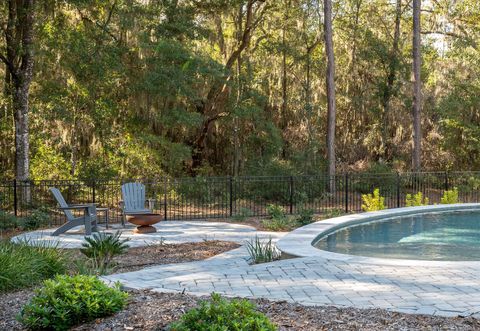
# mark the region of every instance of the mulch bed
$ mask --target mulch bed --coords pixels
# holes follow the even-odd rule
[[[141,247],[129,248],[126,254],[121,255],[115,258],[115,262],[118,264],[115,270],[115,273],[127,272],[142,269],[148,266],[162,264],[180,263],[203,260],[233,249],[240,247],[238,243],[214,240],[195,243],[169,244],[155,245]]]
[[[126,253],[114,258],[115,266],[111,273],[123,273],[142,269],[149,266],[165,264],[189,262],[203,260],[239,247],[241,246],[237,243],[217,240],[211,240],[195,243],[167,244],[151,245],[143,247],[129,247]],[[66,249],[67,252],[71,254],[73,259],[83,259],[86,257],[77,249]]]
[[[461,317],[449,318],[424,315],[412,315],[375,309],[338,308],[329,306],[315,307],[309,307],[283,302],[272,302],[265,300],[254,300],[259,310],[267,314],[280,330],[298,331],[337,330],[475,330],[480,329],[480,321],[472,317]],[[176,320],[187,310],[196,306],[198,298],[189,295],[175,294],[165,294],[148,291],[130,291],[130,303],[126,309],[113,316],[97,320],[74,328],[78,331],[97,330],[164,330],[172,321]],[[21,330],[21,325],[13,319],[22,305],[28,301],[31,296],[31,290],[0,295],[0,330]]]

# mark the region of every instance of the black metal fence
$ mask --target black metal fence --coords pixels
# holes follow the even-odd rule
[[[404,206],[406,195],[422,192],[431,204],[439,203],[444,190],[457,187],[459,191],[459,201],[464,202],[479,202],[480,182],[480,172],[422,172],[424,173],[354,174],[344,174],[333,177],[323,176],[269,177],[223,177],[164,179],[158,180],[142,180],[146,187],[147,197],[155,200],[155,212],[163,215],[166,220],[225,218],[237,216],[266,216],[266,207],[270,204],[281,205],[287,213],[294,214],[301,208],[311,209],[318,213],[323,213],[333,209],[348,212],[361,212],[362,194],[371,193],[375,188],[379,188],[387,206],[393,208]],[[95,203],[110,210],[110,222],[118,222],[120,218],[121,184],[127,181],[114,181],[96,180],[92,181],[70,180],[53,180],[21,182],[13,180],[0,182],[0,229],[14,217],[26,218],[39,209],[49,215],[49,225],[57,225],[64,222],[63,214],[56,209],[56,203],[48,189],[57,186],[69,203]],[[329,187],[335,188],[332,192]]]

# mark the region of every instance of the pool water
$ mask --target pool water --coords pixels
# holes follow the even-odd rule
[[[338,253],[373,257],[403,259],[455,261],[465,261],[480,260],[480,211],[457,211],[455,212],[429,213],[385,219],[343,228],[321,238],[315,243],[315,247],[324,250]]]

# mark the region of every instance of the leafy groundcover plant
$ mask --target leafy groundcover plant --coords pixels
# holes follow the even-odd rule
[[[49,244],[43,244],[35,246],[29,246],[27,242],[19,243],[18,244],[7,241],[0,241],[0,293],[21,288],[35,285],[45,279],[50,278],[57,274],[67,273],[68,263],[68,254],[63,250],[56,249],[55,245]]]
[[[43,287],[35,291],[35,295],[30,302],[23,307],[18,319],[23,325],[29,329],[38,330],[66,330],[75,325],[101,317],[111,315],[119,311],[124,308],[127,302],[128,294],[120,290],[118,283],[114,288],[109,287],[96,277],[92,276],[79,275],[75,276],[59,275],[52,279],[46,280]]]
[[[169,331],[272,331],[277,330],[276,326],[262,313],[256,310],[255,305],[247,300],[241,299],[225,300],[218,294],[213,293],[210,301],[202,301],[199,307],[191,310],[184,314],[179,321],[172,323],[169,327]]]

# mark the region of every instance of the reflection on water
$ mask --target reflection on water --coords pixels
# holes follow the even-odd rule
[[[323,238],[315,244],[318,249],[339,253],[375,257],[406,259],[459,261],[480,260],[480,211],[463,212],[446,212],[394,218],[350,227],[341,229]]]

